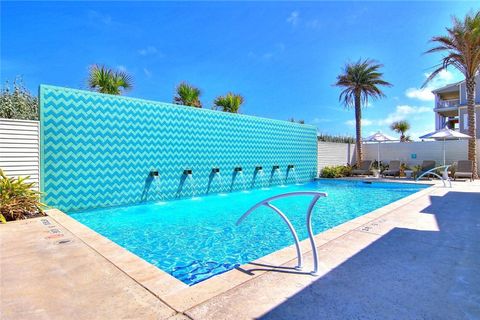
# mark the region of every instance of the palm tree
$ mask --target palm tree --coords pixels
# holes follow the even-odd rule
[[[176,95],[174,98],[174,103],[182,105],[195,107],[202,108],[202,104],[199,98],[201,94],[201,90],[185,82],[181,82],[176,89]]]
[[[410,128],[410,124],[405,120],[401,120],[403,121],[399,121],[393,122],[390,126],[391,130],[396,131],[394,132],[400,133],[400,141],[403,142],[411,141],[410,136],[406,136],[405,134]]]
[[[383,74],[378,70],[384,66],[371,59],[360,60],[354,63],[348,63],[345,67],[343,73],[337,76],[337,81],[334,85],[339,87],[344,88],[339,97],[339,101],[342,101],[347,108],[354,107],[355,111],[356,135],[356,160],[358,166],[362,159],[361,117],[362,107],[367,105],[369,99],[376,99],[385,97],[385,94],[380,90],[379,86],[392,86],[390,83],[382,79]]]
[[[474,178],[478,178],[477,166],[476,147],[475,100],[475,74],[480,71],[480,10],[479,12],[467,14],[463,20],[453,17],[453,27],[446,28],[447,34],[440,36],[435,36],[430,40],[437,45],[425,53],[434,53],[439,52],[443,54],[441,61],[441,65],[435,70],[431,74],[427,79],[424,86],[441,72],[451,66],[459,70],[465,76],[467,100],[468,128],[468,134],[472,137],[469,141],[468,146],[468,159],[473,162],[473,172]]]
[[[231,92],[230,92],[226,94],[227,95],[217,97],[214,101],[214,105],[213,109],[220,110],[226,112],[234,113],[238,113],[241,105],[243,104],[244,100],[243,96],[239,94],[235,94]]]
[[[127,91],[132,89],[133,85],[133,81],[130,75],[123,71],[116,71],[108,68],[102,65],[94,65],[90,67],[89,74],[88,83],[89,89],[102,93],[111,94],[115,95],[119,95]]]

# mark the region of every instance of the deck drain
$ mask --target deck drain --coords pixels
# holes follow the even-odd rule
[[[73,241],[69,239],[63,239],[65,240],[61,240],[56,243],[59,244],[63,244],[70,243]]]

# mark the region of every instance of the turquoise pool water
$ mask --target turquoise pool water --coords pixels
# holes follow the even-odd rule
[[[234,226],[237,219],[254,204],[269,197],[283,193],[296,191],[315,190],[328,193],[328,197],[318,201],[313,214],[313,229],[316,234],[426,188],[429,185],[373,182],[369,184],[358,181],[318,180],[302,185],[291,185],[224,194],[211,195],[198,198],[95,210],[73,213],[69,213],[72,217],[180,280],[190,285],[194,284],[280,249],[293,244],[293,239],[287,227],[280,217],[265,207],[260,208],[250,216],[239,226]],[[301,240],[308,237],[305,222],[305,216],[310,197],[278,199],[273,203],[287,215],[296,229]]]

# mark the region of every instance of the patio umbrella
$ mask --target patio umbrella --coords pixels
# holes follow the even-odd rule
[[[378,132],[364,139],[363,141],[368,142],[378,142],[377,159],[378,164],[380,164],[380,144],[381,142],[394,141],[398,141],[398,140],[379,131]]]
[[[443,127],[445,128],[426,134],[418,138],[423,139],[428,139],[443,140],[443,165],[445,165],[446,159],[446,148],[445,141],[447,140],[468,139],[472,137],[454,130],[448,128],[448,126]]]

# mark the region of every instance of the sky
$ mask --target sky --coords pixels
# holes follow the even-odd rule
[[[374,59],[383,64],[384,78],[394,86],[384,89],[387,98],[371,102],[363,111],[363,136],[379,131],[395,135],[388,127],[393,121],[408,120],[412,127],[409,133],[414,139],[434,129],[433,98],[430,90],[462,79],[461,75],[453,69],[443,73],[425,88],[420,88],[428,74],[439,63],[441,55],[423,55],[433,44],[428,42],[433,36],[445,34],[445,28],[451,25],[451,15],[463,16],[471,10],[480,10],[480,2],[91,2],[0,2],[0,79],[2,83],[21,75],[27,88],[37,94],[39,83],[85,89],[89,65],[100,64],[126,71],[134,77],[134,87],[126,96],[172,103],[176,85],[185,80],[201,89],[204,108],[211,108],[214,98],[230,91],[242,94],[246,100],[240,113],[284,120],[294,117],[316,126],[320,133],[354,135],[354,111],[343,106],[338,100],[340,89],[333,86],[344,65],[362,58]]]

